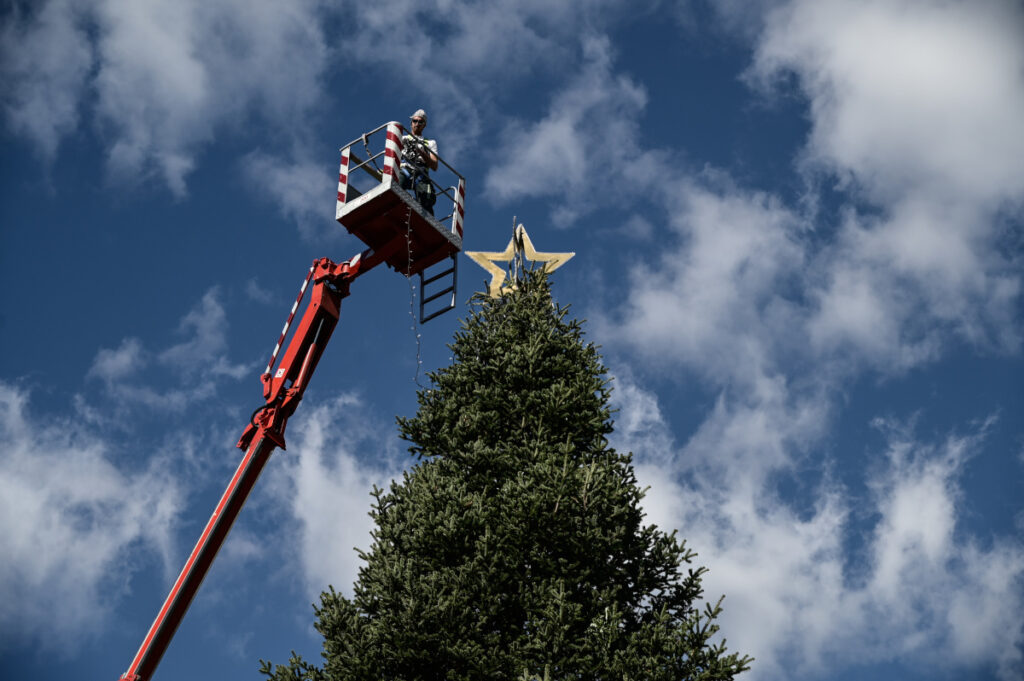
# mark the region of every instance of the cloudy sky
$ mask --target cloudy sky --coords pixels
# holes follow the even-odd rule
[[[320,255],[343,261],[363,248],[333,220],[339,146],[383,122],[425,107],[442,156],[467,176],[466,248],[500,251],[518,217],[540,250],[578,253],[554,278],[556,296],[582,318],[616,379],[617,447],[634,451],[650,520],[685,537],[707,567],[707,597],[726,596],[722,630],[732,648],[757,657],[749,681],[889,679],[1015,680],[1024,677],[1024,290],[1024,6],[1014,0],[880,0],[393,2],[326,0],[38,0],[5,3],[0,13],[0,292],[0,438],[0,669],[18,677],[116,679],[127,666],[241,455],[232,447],[262,395],[258,378],[309,264]],[[411,465],[393,421],[412,412],[424,372],[450,361],[445,344],[486,273],[462,259],[458,310],[421,328],[412,322],[410,283],[390,270],[375,270],[354,284],[334,338],[288,434],[288,451],[275,454],[161,665],[156,679],[255,678],[258,658],[284,662],[292,648],[315,660],[320,648],[309,605],[329,583],[349,592],[359,564],[352,547],[369,545],[368,491]]]

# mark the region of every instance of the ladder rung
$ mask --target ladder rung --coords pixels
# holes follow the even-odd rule
[[[440,308],[440,309],[426,316],[421,316],[421,323],[425,323],[442,314],[454,308],[454,304],[452,306]]]
[[[422,299],[424,304],[428,303],[446,294],[454,291],[454,287],[449,287],[445,289],[428,297]]]
[[[429,278],[422,279],[421,287],[425,286],[437,280],[454,272],[454,267],[444,271]]]

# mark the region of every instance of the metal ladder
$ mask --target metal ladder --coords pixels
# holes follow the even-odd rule
[[[436,269],[438,265],[448,267],[439,273],[427,275],[427,270],[420,271],[420,324],[424,323],[456,307],[457,271],[458,267],[457,252],[449,256],[450,263],[441,262],[432,266]],[[427,312],[427,305],[440,299],[447,294],[447,301]],[[428,293],[427,287],[437,282],[437,286],[444,287],[439,290],[435,289],[433,293]]]

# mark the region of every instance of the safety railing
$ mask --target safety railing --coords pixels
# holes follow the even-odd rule
[[[341,219],[347,205],[367,193],[381,186],[407,193],[412,201],[416,203],[415,192],[400,188],[400,173],[403,145],[402,136],[409,133],[400,123],[392,121],[363,134],[342,147],[337,199],[336,218]],[[465,200],[465,178],[438,154],[438,170],[432,172],[428,177],[437,198],[435,206],[441,205],[441,196],[447,197],[451,202],[451,212],[431,218],[462,238]]]

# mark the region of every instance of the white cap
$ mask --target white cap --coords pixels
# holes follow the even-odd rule
[[[427,121],[427,114],[423,109],[419,109],[411,115],[410,119],[418,117],[422,118],[425,125]]]

